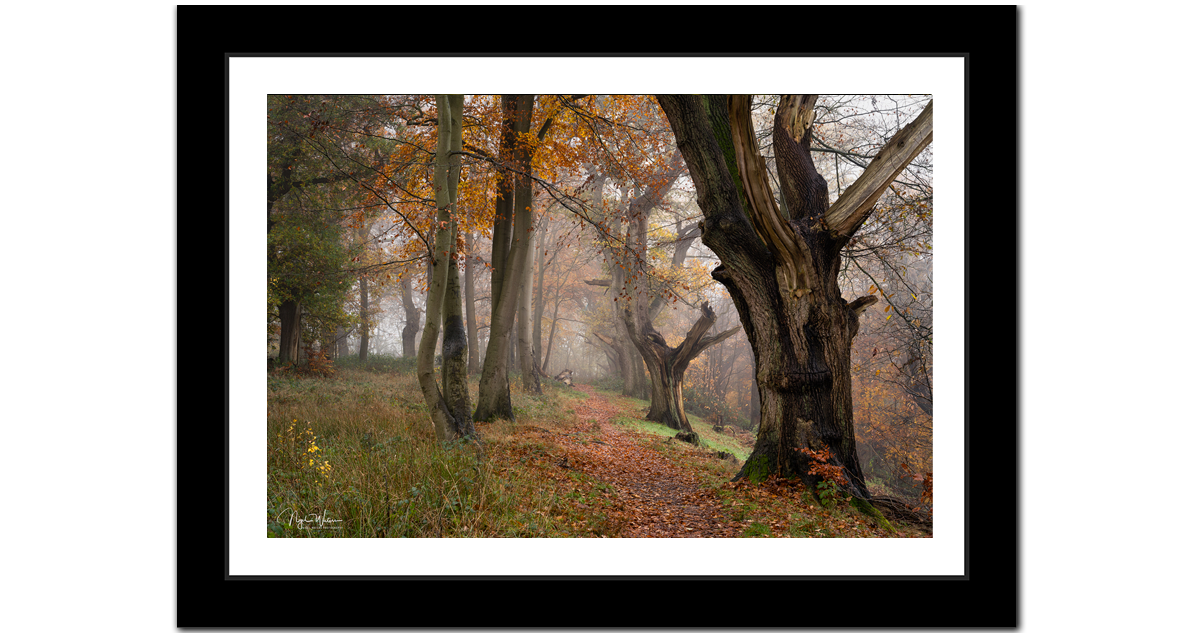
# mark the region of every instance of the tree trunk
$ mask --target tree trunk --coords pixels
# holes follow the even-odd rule
[[[468,375],[476,375],[479,371],[478,324],[476,317],[475,301],[474,232],[469,230],[465,235],[465,246],[466,250],[464,272],[465,317],[468,348],[468,356],[467,371]]]
[[[628,271],[644,270],[649,267],[647,243],[650,213],[663,199],[683,171],[685,163],[677,150],[673,155],[667,171],[649,185],[642,194],[629,203],[627,210],[625,243],[623,249],[610,249],[610,256],[624,264],[613,269],[612,288],[623,288],[622,294],[627,300],[623,307],[619,301],[615,313],[615,328],[625,348],[631,374],[627,374],[626,385],[632,379],[633,397],[651,399],[651,414],[669,420],[686,419],[682,410],[681,373],[678,381],[668,377],[672,370],[660,366],[662,359],[656,352],[651,353],[642,333],[652,333],[662,339],[650,324],[667,303],[661,295],[652,302],[648,299],[652,292],[650,275],[644,272],[631,275]],[[678,408],[671,400],[676,382],[680,391]],[[632,307],[635,326],[630,330],[626,313]]]
[[[281,325],[280,336],[280,350],[277,364],[281,366],[289,362],[295,363],[300,361],[301,306],[295,300],[289,300],[281,303],[279,307],[279,312]]]
[[[561,299],[556,291],[556,295],[551,325],[547,339],[547,343],[545,349],[544,359],[541,366],[543,374],[549,374],[550,361],[553,348]]]
[[[359,361],[366,361],[368,356],[369,334],[369,323],[368,310],[369,306],[367,281],[365,276],[359,276],[360,294],[360,332]]]
[[[706,301],[701,307],[701,314],[681,344],[673,348],[668,346],[665,340],[644,316],[637,318],[632,311],[624,311],[624,322],[629,335],[649,370],[651,387],[654,395],[647,419],[665,424],[670,428],[693,432],[685,412],[682,392],[683,378],[689,363],[706,349],[723,341],[737,332],[737,327],[712,336],[704,336],[716,321],[716,315]]]
[[[533,362],[535,367],[542,367],[542,321],[545,309],[545,288],[544,279],[547,266],[545,245],[550,217],[548,211],[538,230],[539,237],[536,251],[533,255],[533,259],[537,262],[537,272],[535,290],[533,295],[532,320],[532,344]]]
[[[750,413],[749,418],[752,429],[759,424],[761,420],[761,404],[759,387],[756,379],[752,379],[752,383],[750,409]]]
[[[461,151],[461,119],[463,97],[459,95],[438,95],[438,130],[437,163],[435,169],[435,193],[438,210],[436,235],[433,252],[429,253],[431,263],[425,325],[417,358],[417,376],[438,440],[447,441],[462,437],[477,438],[470,414],[470,406],[466,380],[465,335],[461,317],[461,298],[457,289],[457,265],[455,261],[456,195],[461,163],[461,157],[451,153]],[[444,317],[446,326],[441,389],[433,374],[436,346]]]
[[[535,367],[533,340],[532,287],[534,282],[532,266],[527,265],[524,269],[519,300],[518,323],[518,356],[523,388],[528,393],[541,394],[540,382]]]
[[[442,339],[442,393],[456,426],[446,439],[475,435],[468,385],[468,341],[463,319],[463,306],[457,262],[450,258],[448,265],[445,297],[443,301],[444,311]],[[449,248],[453,249],[454,237],[452,233]]]
[[[474,416],[475,421],[487,421],[497,417],[512,420],[513,416],[507,371],[511,332],[515,318],[523,272],[528,266],[531,220],[531,187],[517,185],[515,195],[509,196],[514,178],[507,166],[519,173],[529,174],[529,151],[517,143],[518,134],[528,134],[533,110],[533,95],[505,95],[502,99],[504,119],[501,153],[502,170],[497,196],[495,229],[493,237],[492,272],[492,310],[489,340],[479,385],[479,401]],[[511,245],[505,240],[511,234]]]
[[[405,314],[405,324],[401,332],[402,340],[402,354],[406,357],[415,357],[417,353],[416,339],[421,327],[421,310],[416,307],[412,294],[411,280],[405,275],[400,282],[402,302]]]
[[[832,448],[834,464],[844,467],[853,496],[869,498],[856,450],[851,396],[850,349],[861,312],[874,302],[874,296],[844,301],[837,283],[841,249],[866,218],[879,194],[932,137],[932,105],[888,144],[831,208],[826,184],[813,165],[809,151],[815,96],[783,96],[774,118],[774,140],[781,189],[791,217],[785,217],[774,202],[749,119],[749,97],[742,95],[661,95],[659,100],[688,164],[703,214],[702,240],[722,260],[711,276],[726,287],[736,307],[754,352],[761,399],[761,423],[755,448],[737,477],[760,481],[771,474],[800,477],[812,487],[819,479],[807,472],[811,461],[800,449]]]
[[[339,358],[349,358],[348,334],[347,330],[342,326],[338,326],[336,333],[336,353]]]

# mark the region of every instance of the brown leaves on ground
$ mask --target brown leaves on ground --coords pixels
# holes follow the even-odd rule
[[[546,494],[559,501],[548,509],[554,519],[571,522],[571,532],[581,535],[628,537],[687,537],[720,538],[747,536],[808,537],[881,537],[888,536],[868,518],[847,507],[845,501],[828,508],[818,505],[799,482],[773,478],[761,484],[728,481],[729,469],[715,472],[703,466],[714,461],[711,452],[659,436],[642,434],[615,422],[631,414],[586,384],[577,386],[590,397],[575,404],[576,423],[565,430],[526,427],[548,445],[540,459],[522,458],[522,464],[539,468],[542,475],[554,481],[557,489]],[[899,536],[923,536],[910,531]]]

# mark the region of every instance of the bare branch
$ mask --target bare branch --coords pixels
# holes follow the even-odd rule
[[[920,115],[896,134],[875,157],[855,182],[838,198],[825,215],[826,224],[842,238],[853,234],[870,213],[875,203],[892,182],[919,153],[932,142],[933,126],[933,102],[930,101]]]

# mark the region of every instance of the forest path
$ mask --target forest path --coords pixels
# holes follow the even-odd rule
[[[597,393],[590,385],[576,385],[590,397],[575,406],[577,422],[567,433],[583,440],[565,444],[566,461],[564,467],[584,473],[615,488],[614,503],[609,511],[611,520],[623,524],[620,537],[735,537],[741,529],[722,515],[722,505],[713,490],[702,486],[696,472],[681,467],[661,452],[650,447],[638,432],[617,426],[616,418],[629,415],[607,397]]]

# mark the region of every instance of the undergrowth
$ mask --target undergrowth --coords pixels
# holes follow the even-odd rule
[[[611,485],[562,464],[563,443],[596,441],[586,433],[566,433],[575,424],[574,405],[588,396],[579,389],[551,381],[542,381],[542,396],[524,394],[516,377],[510,382],[515,420],[477,424],[482,449],[464,441],[438,443],[411,367],[412,358],[369,357],[365,362],[338,360],[330,374],[276,371],[267,374],[267,537],[621,537],[623,524],[610,510],[618,496]],[[864,536],[854,530],[856,514],[843,499],[823,506],[806,491],[792,487],[790,495],[769,496],[771,481],[757,487],[730,483],[749,451],[744,439],[692,424],[703,440],[700,448],[669,439],[676,431],[642,420],[648,402],[606,394],[622,411],[616,420],[657,450],[700,473],[701,481],[720,498],[732,520],[743,522],[745,536]],[[734,459],[714,459],[716,450],[734,454]],[[477,401],[477,383],[471,380],[472,402]]]
[[[529,396],[514,387],[511,401],[518,421],[477,425],[484,449],[479,452],[464,440],[442,446],[437,440],[408,359],[370,358],[365,363],[339,361],[333,378],[279,371],[268,376],[267,537],[483,537],[576,535],[558,523],[543,497],[544,481],[533,469],[515,469],[506,465],[511,452],[530,451],[530,443],[512,432],[513,427],[562,427],[573,421],[569,403],[586,396],[568,387],[544,383],[542,396]],[[477,385],[472,385],[472,399],[477,399]]]

